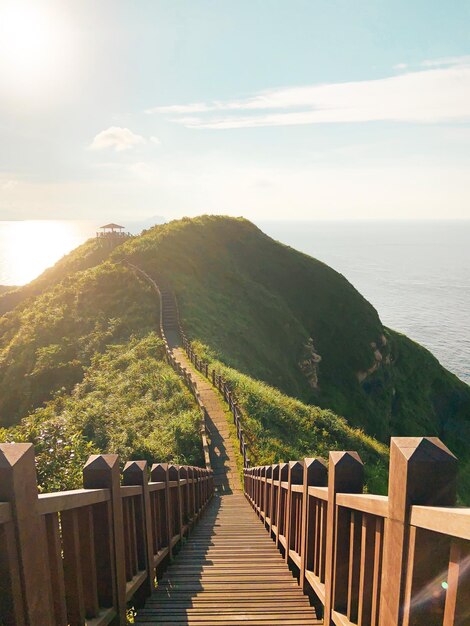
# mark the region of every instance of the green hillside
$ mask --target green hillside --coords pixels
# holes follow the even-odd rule
[[[466,440],[470,433],[470,388],[442,367],[428,351],[405,337],[383,326],[377,312],[342,275],[320,262],[271,239],[246,220],[213,216],[179,221],[157,227],[117,249],[113,256],[132,260],[158,279],[170,283],[176,291],[184,326],[189,336],[210,347],[225,364],[276,387],[285,393],[308,403],[331,409],[379,440],[388,442],[390,435],[438,435],[458,454],[468,455]]]
[[[144,341],[157,329],[159,312],[156,296],[126,263],[133,263],[176,291],[185,332],[223,366],[245,404],[257,462],[268,462],[324,452],[326,448],[357,447],[371,462],[371,485],[383,484],[383,458],[387,451],[377,441],[387,443],[390,435],[438,435],[467,463],[469,458],[467,438],[470,434],[470,388],[443,368],[428,351],[405,337],[383,326],[376,311],[343,276],[319,261],[270,239],[247,220],[207,216],[154,227],[111,251],[89,241],[20,291],[20,303],[0,317],[0,425],[9,426],[24,420],[42,421],[57,395],[73,403],[90,370],[105,368],[100,358],[118,345],[127,350],[133,341]],[[101,446],[97,434],[79,426],[86,445]],[[103,373],[103,386],[113,386],[109,369]],[[105,421],[103,427],[110,436],[116,424]],[[121,400],[125,406],[127,391],[121,386]]]
[[[62,282],[46,290],[29,304],[24,304],[0,318],[0,425],[12,424],[29,411],[51,398],[52,394],[64,388],[68,391],[83,378],[84,369],[89,365],[94,355],[103,351],[108,344],[125,342],[133,335],[140,336],[156,328],[158,317],[158,306],[156,296],[146,284],[136,279],[133,273],[124,266],[104,263],[95,268],[67,276]]]
[[[0,430],[0,440],[31,442],[35,445],[39,483],[43,490],[49,491],[82,487],[82,467],[90,453],[109,452],[118,453],[123,461],[130,459],[163,460],[182,464],[201,465],[204,461],[199,430],[201,416],[193,397],[176,374],[164,360],[163,342],[152,332],[143,338],[131,340],[125,344],[115,344],[108,347],[103,354],[96,354],[81,383],[76,386],[71,394],[61,394],[22,420],[18,426]]]

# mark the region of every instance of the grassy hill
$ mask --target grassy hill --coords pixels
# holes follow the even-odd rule
[[[470,388],[443,368],[428,351],[402,335],[384,327],[377,312],[342,275],[315,259],[272,240],[247,220],[207,216],[159,225],[112,250],[102,250],[91,240],[21,291],[20,303],[0,318],[0,425],[14,424],[52,400],[57,393],[72,397],[96,357],[107,353],[109,344],[128,346],[132,341],[145,339],[157,327],[158,307],[154,293],[125,265],[128,261],[144,269],[158,281],[170,284],[176,292],[184,327],[192,340],[200,342],[227,371],[241,390],[258,384],[247,405],[250,427],[256,440],[259,463],[322,452],[325,447],[362,447],[378,468],[386,451],[377,441],[387,442],[390,435],[438,435],[454,452],[468,460],[467,439],[470,434]],[[85,442],[96,445],[96,435],[85,435]],[[376,484],[381,482],[382,470],[377,470]]]
[[[190,337],[210,347],[223,363],[278,388],[285,393],[308,403],[331,409],[379,440],[387,442],[390,435],[439,435],[458,454],[467,454],[465,439],[470,433],[470,388],[440,365],[430,352],[403,336],[383,326],[377,312],[343,276],[319,261],[271,239],[247,220],[218,217],[203,217],[173,222],[156,228],[118,248],[112,256],[131,260],[157,278],[173,285],[177,295],[184,326]]]

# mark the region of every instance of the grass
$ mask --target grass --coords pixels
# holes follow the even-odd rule
[[[383,494],[387,492],[388,448],[359,429],[353,428],[342,418],[330,411],[307,405],[296,399],[287,396],[275,388],[226,366],[216,359],[208,348],[199,343],[194,343],[193,348],[218,371],[234,391],[244,414],[243,427],[250,446],[250,457],[252,465],[263,465],[318,456],[327,458],[330,450],[357,450],[365,464],[366,486],[371,492]],[[226,417],[233,427],[231,433],[235,446],[239,446],[230,412]]]
[[[125,344],[110,346],[103,354],[95,356],[81,383],[76,386],[71,394],[61,394],[23,419],[19,425],[8,429],[0,429],[0,440],[20,442],[27,441],[35,445],[40,488],[46,492],[80,487],[83,464],[91,453],[118,453],[122,463],[131,459],[194,465],[203,465],[202,445],[199,432],[200,412],[193,398],[178,376],[165,361],[163,343],[153,332],[143,338],[134,338]]]

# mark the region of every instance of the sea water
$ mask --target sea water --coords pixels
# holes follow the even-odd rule
[[[260,227],[269,235],[324,262],[345,276],[376,309],[384,325],[403,333],[428,348],[442,364],[470,384],[470,221],[427,222],[395,221],[313,222],[259,222]]]

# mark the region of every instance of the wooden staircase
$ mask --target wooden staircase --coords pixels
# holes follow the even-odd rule
[[[306,597],[291,574],[276,547],[241,494],[214,497],[199,525],[160,581],[157,589],[136,618],[136,623],[149,625],[153,624],[208,626],[238,625],[247,624],[251,626],[308,626],[322,623],[317,618]]]
[[[210,383],[194,369],[181,346],[178,312],[175,298],[169,289],[159,287],[162,313],[162,330],[177,362],[188,370],[206,409],[206,425],[210,435],[209,451],[216,493],[203,518],[159,583],[157,589],[138,613],[135,622],[142,624],[216,626],[228,625],[275,626],[279,625],[306,626],[322,623],[283,560],[277,548],[259,522],[243,493],[223,402]]]

